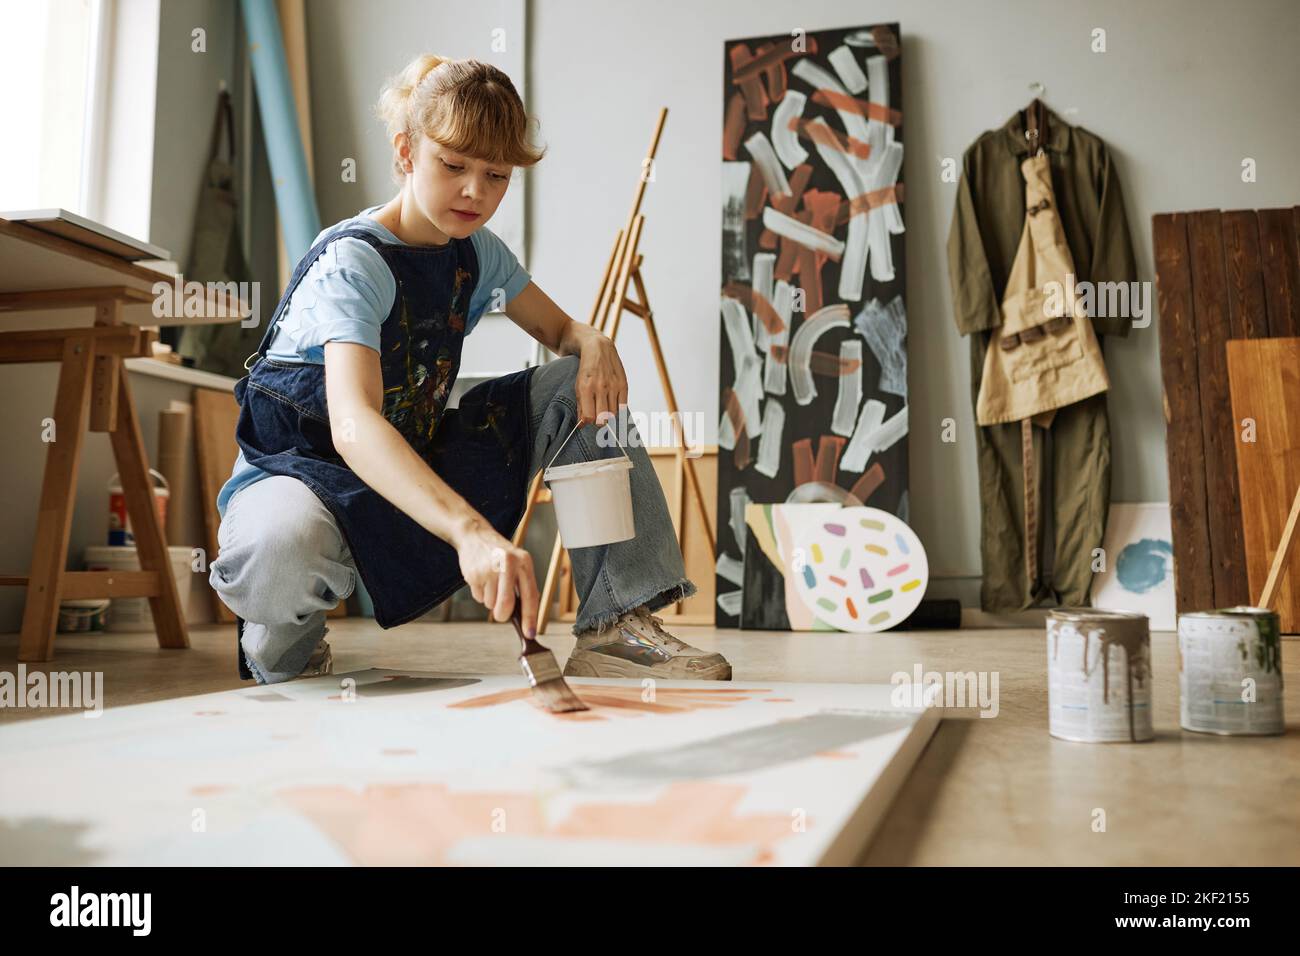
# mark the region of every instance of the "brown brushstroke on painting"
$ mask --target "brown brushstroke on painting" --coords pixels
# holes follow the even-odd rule
[[[856,759],[857,755],[851,752],[839,750],[829,750],[815,753],[814,756],[818,757],[834,759]]]
[[[820,435],[818,449],[814,466],[814,480],[830,484],[836,484],[836,478],[840,456],[847,442],[845,437],[834,435]]]
[[[738,43],[729,48],[728,55],[732,68],[732,81],[739,89],[744,99],[747,120],[760,121],[765,119],[769,101],[760,79],[761,66],[757,70],[753,68],[756,60],[746,44]]]
[[[744,112],[744,98],[738,91],[732,93],[728,100],[724,125],[722,149],[723,160],[735,162],[746,123]]]
[[[785,329],[785,324],[768,299],[748,285],[731,279],[722,289],[722,294],[738,301],[750,312],[758,318],[768,333],[776,335]]]
[[[729,707],[763,693],[770,693],[770,688],[657,688],[652,701],[643,700],[643,689],[639,686],[614,686],[585,685],[575,681],[570,684],[592,710],[585,712],[575,712],[549,715],[566,720],[603,720],[610,716],[637,716],[641,714],[672,714]],[[475,709],[500,705],[525,700],[536,705],[529,688],[517,688],[479,696],[447,705],[455,709]]]
[[[810,353],[809,368],[813,374],[831,377],[841,377],[852,373],[862,366],[863,362],[859,359],[845,358],[839,355],[814,350]]]
[[[418,753],[414,748],[385,748],[380,752],[385,756],[409,756]]]
[[[805,438],[796,441],[791,444],[794,481],[795,488],[812,480],[814,466],[811,445],[811,439]]]
[[[738,470],[743,470],[751,462],[750,445],[750,439],[745,426],[745,416],[738,397],[732,388],[726,388],[723,394],[724,411],[731,422],[735,439],[733,458]]]
[[[867,469],[852,487],[850,492],[859,502],[866,504],[868,500],[883,483],[886,475],[881,464],[877,462]]]
[[[743,216],[746,221],[752,220],[760,216],[768,198],[768,191],[766,182],[756,164],[751,163],[744,201]]]
[[[787,88],[787,79],[783,60],[769,63],[763,71],[763,77],[766,83],[767,92],[771,102],[778,103],[783,99]],[[777,48],[774,43],[767,42],[757,47],[755,62],[767,62],[770,58],[770,52]]]
[[[900,50],[898,40],[888,25],[881,24],[871,27],[871,35],[876,46],[885,57],[887,61],[892,61],[900,55]]]
[[[793,699],[789,698],[763,698],[764,702],[774,703],[775,702],[793,702]]]
[[[739,84],[776,65],[784,67],[785,60],[818,53],[818,46],[814,35],[805,34],[806,49],[802,51],[793,51],[791,42],[762,48],[761,55],[753,56],[742,42],[730,48],[743,47],[745,60],[743,64],[737,65],[735,56],[732,58],[733,66],[732,82]]]
[[[455,791],[440,783],[374,784],[358,790],[340,785],[290,787],[277,792],[278,799],[308,819],[358,866],[447,865],[447,853],[462,839],[492,835],[503,824],[511,836],[644,842],[698,846],[758,845],[753,863],[772,861],[774,844],[793,835],[788,813],[738,813],[737,808],[749,789],[738,784],[695,781],[670,784],[654,799],[641,804],[594,802],[577,805],[569,816],[552,827],[546,820],[544,803],[534,793]]]
[[[812,102],[834,109],[856,114],[897,127],[902,123],[902,112],[880,104],[857,98],[851,95],[819,87],[809,98]]]

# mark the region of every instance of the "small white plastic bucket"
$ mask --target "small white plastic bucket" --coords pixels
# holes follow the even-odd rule
[[[583,462],[545,468],[543,477],[551,492],[563,545],[569,550],[624,541],[634,537],[635,531],[630,484],[630,471],[634,465],[624,450],[622,457]],[[571,431],[552,458],[552,463],[574,432]]]

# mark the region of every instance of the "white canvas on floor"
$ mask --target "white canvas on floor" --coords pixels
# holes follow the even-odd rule
[[[604,680],[570,680],[592,710],[556,716],[534,706],[522,677],[371,670],[105,710],[96,720],[74,713],[0,727],[0,864],[207,865],[494,865],[498,864],[715,865],[852,863],[938,723],[938,710],[892,706],[890,685]]]

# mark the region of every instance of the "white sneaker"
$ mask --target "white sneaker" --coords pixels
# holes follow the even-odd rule
[[[589,677],[640,678],[646,676],[665,679],[731,680],[732,667],[721,654],[696,648],[682,641],[664,629],[662,619],[641,607],[624,614],[610,627],[600,633],[592,632],[579,636],[576,646],[566,661],[564,677]]]

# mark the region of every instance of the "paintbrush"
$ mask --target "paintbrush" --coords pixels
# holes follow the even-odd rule
[[[523,632],[521,618],[521,598],[517,596],[511,620],[520,639],[522,648],[520,662],[523,672],[530,684],[534,700],[550,712],[557,713],[589,710],[588,706],[574,693],[564,679],[553,652],[544,647],[534,639],[526,636]]]

